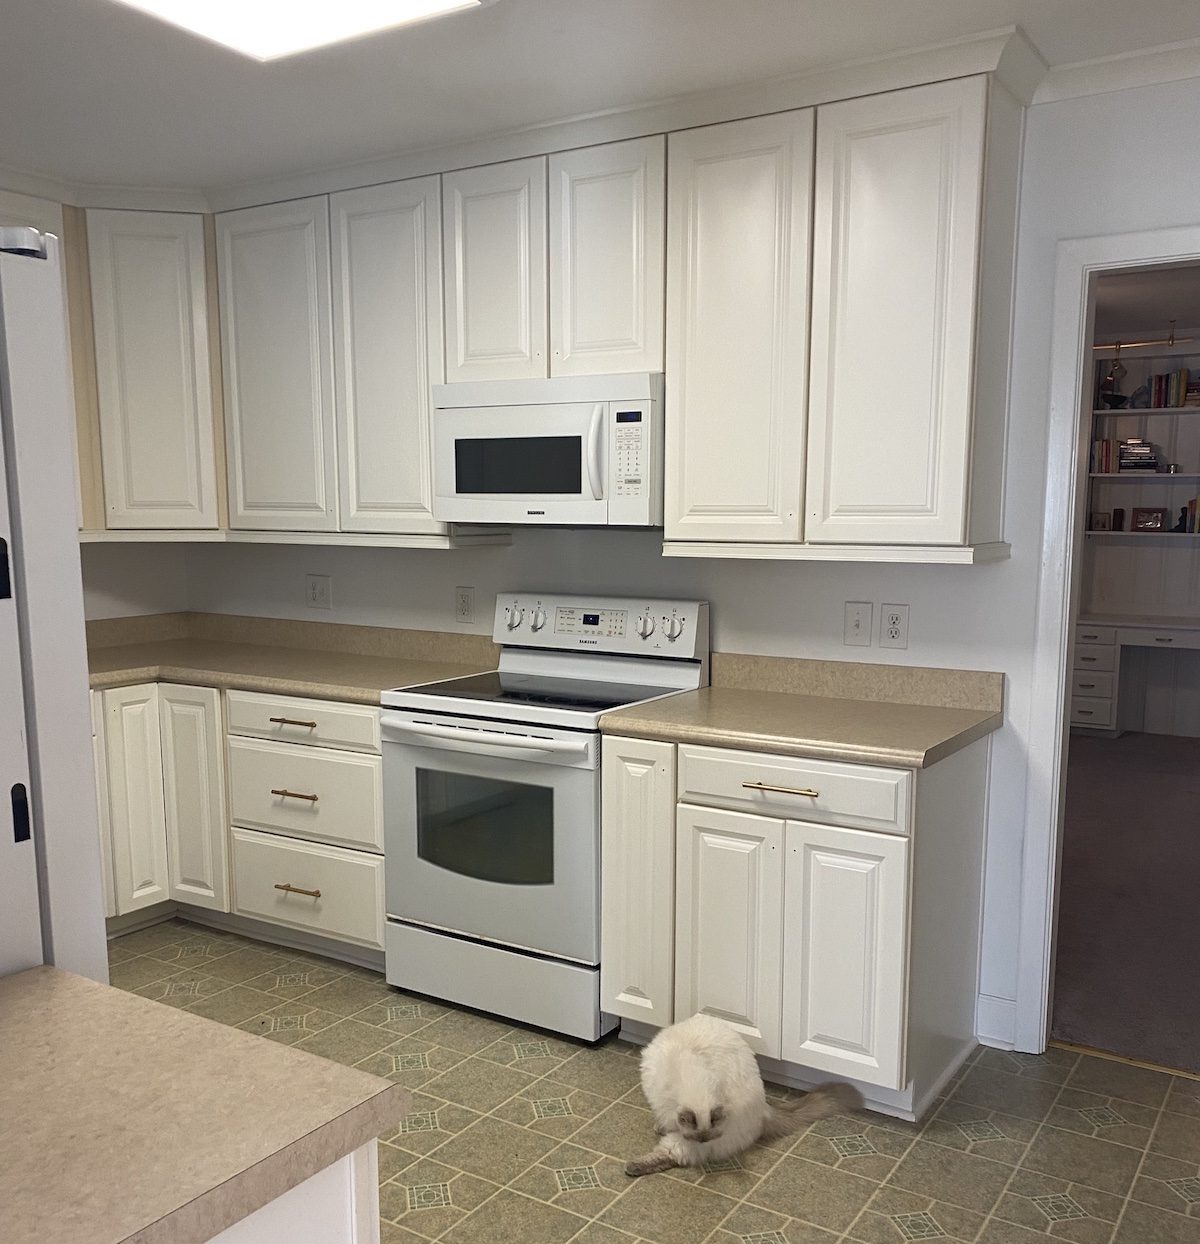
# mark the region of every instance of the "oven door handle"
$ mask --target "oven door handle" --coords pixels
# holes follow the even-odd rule
[[[603,499],[604,494],[600,463],[600,445],[605,405],[598,403],[594,407],[589,428],[587,451],[587,466],[588,478],[593,498],[597,500]]]
[[[527,754],[534,753],[584,756],[588,750],[588,740],[565,740],[514,735],[496,731],[442,726],[436,724],[399,721],[384,713],[381,724],[389,737],[384,741],[404,741],[393,736],[412,736],[417,743],[432,739],[455,750],[486,753],[490,751]]]

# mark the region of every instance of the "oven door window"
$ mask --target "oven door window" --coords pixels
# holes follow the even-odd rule
[[[461,495],[489,495],[506,494],[579,496],[582,491],[582,437],[572,436],[496,437],[457,437],[454,442],[455,468],[455,491]]]
[[[417,816],[417,855],[424,861],[465,877],[504,884],[532,886],[554,884],[554,844],[553,791],[548,787],[420,768],[416,769]]]

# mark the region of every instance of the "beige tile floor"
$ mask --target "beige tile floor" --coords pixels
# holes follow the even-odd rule
[[[590,1048],[390,989],[379,974],[173,920],[110,942],[112,982],[133,992],[403,1082],[414,1091],[414,1108],[398,1132],[380,1138],[382,1244],[443,1240],[453,1244],[828,1244],[943,1240],[989,1244],[1030,1244],[1051,1239],[1093,1244],[1200,1244],[1200,1082],[1056,1049],[1041,1058],[981,1049],[928,1117],[916,1126],[867,1113],[824,1120],[802,1134],[713,1169],[627,1180],[622,1162],[652,1144],[652,1126],[638,1084],[637,1048],[618,1041]]]

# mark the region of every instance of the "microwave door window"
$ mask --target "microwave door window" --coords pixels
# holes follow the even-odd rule
[[[581,436],[534,436],[530,437],[460,437],[455,439],[455,490],[460,495],[557,495],[580,496],[583,486],[583,442]]]
[[[418,768],[416,772],[417,816],[417,854],[423,861],[465,877],[508,885],[545,886],[554,884],[554,795],[549,787]]]

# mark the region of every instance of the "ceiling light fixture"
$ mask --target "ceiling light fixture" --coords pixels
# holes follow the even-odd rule
[[[294,0],[289,4],[273,0],[116,0],[121,3],[262,62],[270,61],[457,11],[480,7],[494,0]]]

